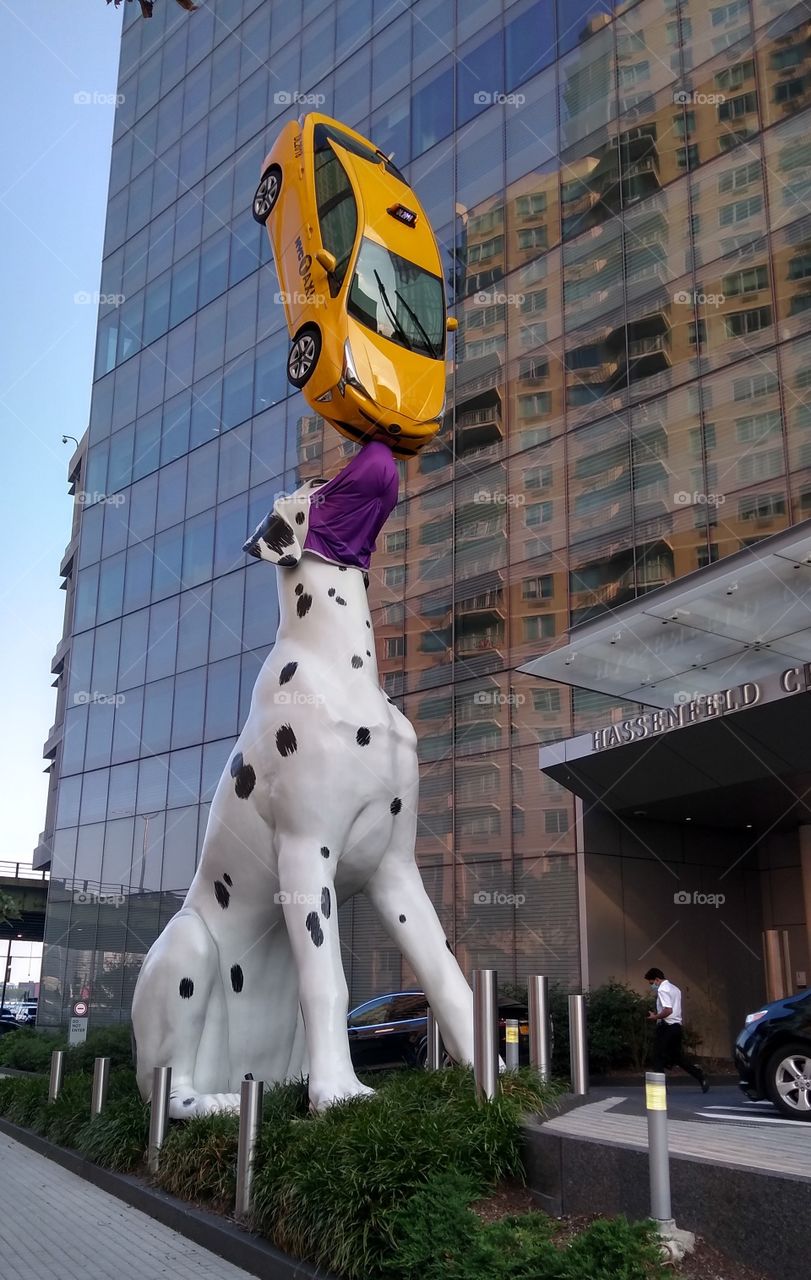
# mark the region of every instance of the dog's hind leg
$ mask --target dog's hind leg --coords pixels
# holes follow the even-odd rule
[[[226,1010],[222,993],[217,948],[206,926],[194,910],[182,909],[169,923],[147,955],[136,985],[132,1010],[133,1030],[137,1048],[137,1081],[143,1100],[150,1101],[154,1066],[171,1066],[172,1072],[169,1118],[177,1119],[238,1108],[239,1094],[227,1092],[203,1092],[195,1086],[196,1079],[209,1083],[218,1079],[227,1084],[227,1051],[221,1062],[222,1046],[227,1044]],[[204,1056],[218,1054],[218,1061],[203,1061]]]

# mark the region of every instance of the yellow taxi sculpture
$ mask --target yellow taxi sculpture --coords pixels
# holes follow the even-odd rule
[[[285,125],[263,165],[253,204],[253,217],[268,228],[291,344],[287,365],[288,381],[301,390],[310,406],[352,441],[382,440],[401,458],[412,456],[440,430],[445,398],[445,335],[457,322],[447,316],[440,255],[433,231],[414,192],[392,161],[354,130],[319,113],[310,113]]]

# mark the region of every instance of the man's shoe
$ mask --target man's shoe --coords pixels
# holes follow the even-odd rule
[[[710,1085],[709,1080],[705,1074],[702,1074],[700,1084],[703,1095],[709,1093]]]

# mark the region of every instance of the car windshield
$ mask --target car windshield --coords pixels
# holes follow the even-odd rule
[[[439,359],[444,352],[444,303],[442,281],[435,276],[373,241],[364,238],[358,257],[348,299],[348,311],[358,321],[380,335],[406,348]]]
[[[324,148],[330,140],[337,143],[349,152],[374,164],[382,164],[387,172],[408,186],[406,179],[394,163],[380,151],[345,132],[333,126],[320,124],[315,127],[314,134],[314,149],[316,153]]]

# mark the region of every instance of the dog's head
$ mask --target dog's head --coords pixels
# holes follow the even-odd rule
[[[242,547],[247,553],[282,567],[294,567],[300,560],[306,539],[309,523],[311,495],[326,481],[320,478],[308,481],[292,494],[279,497],[275,502],[273,508]]]

